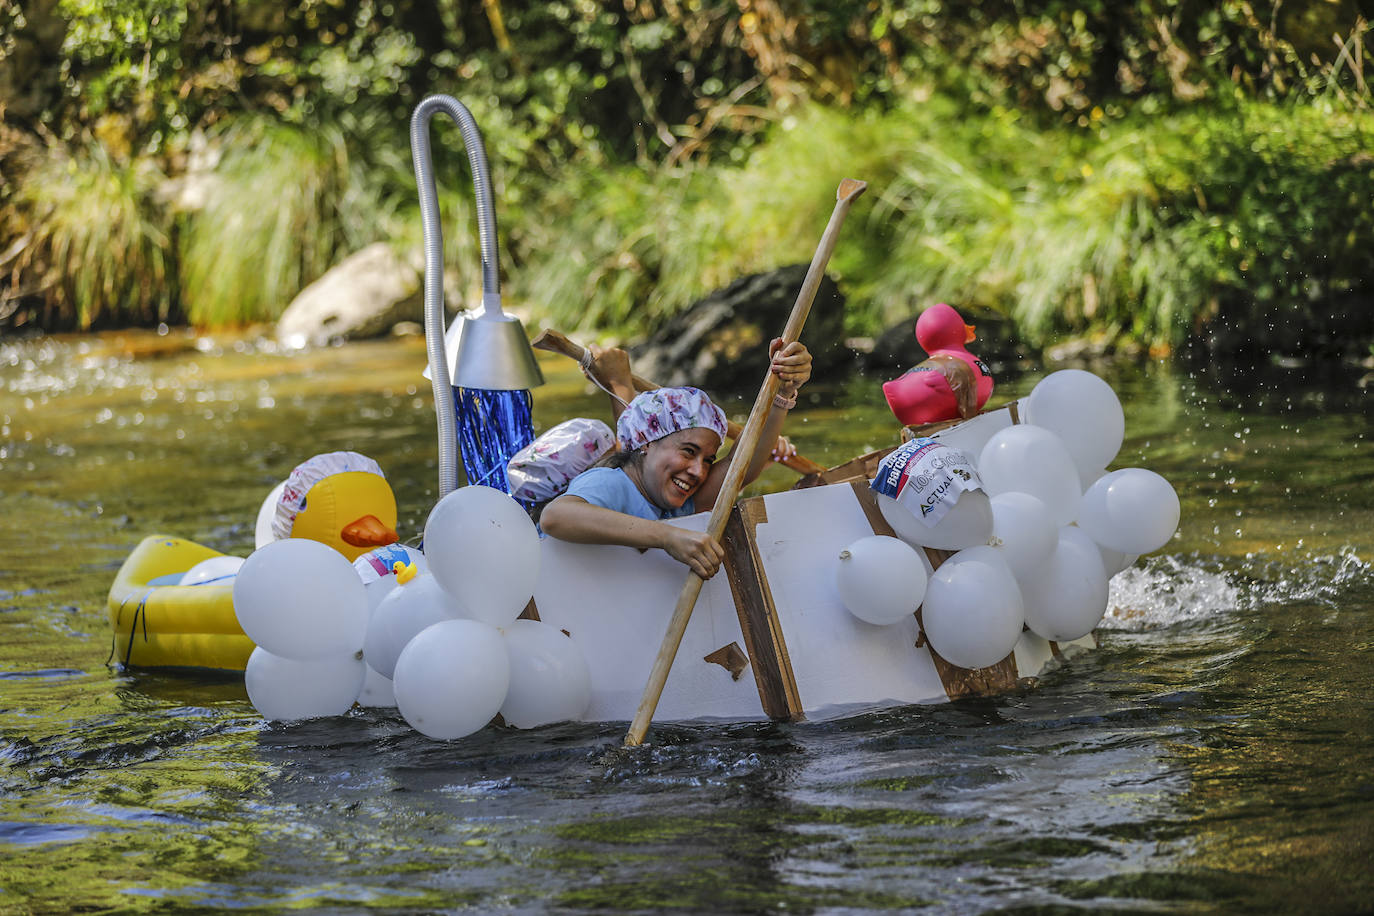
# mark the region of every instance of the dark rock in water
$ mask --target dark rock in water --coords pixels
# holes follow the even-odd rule
[[[1273,354],[1310,358],[1346,357],[1358,359],[1369,353],[1374,341],[1374,293],[1360,289],[1334,291],[1316,279],[1309,280],[1308,301],[1260,304],[1236,296],[1223,300],[1212,317],[1197,329],[1186,346],[1203,348],[1212,358],[1267,356]]]
[[[645,342],[631,349],[636,374],[666,386],[693,385],[716,393],[745,393],[757,390],[767,368],[766,347],[771,339],[781,334],[806,275],[808,264],[797,264],[742,278],[702,299],[663,326]],[[849,371],[855,356],[844,344],[844,298],[833,280],[824,276],[800,338],[813,355],[813,379],[836,370]]]
[[[976,329],[976,340],[967,346],[970,351],[989,365],[995,374],[1006,368],[1012,368],[1026,358],[1027,352],[1014,340],[1015,326],[1009,318],[990,310],[954,305],[966,324],[974,325]],[[926,359],[928,355],[916,340],[914,329],[918,313],[884,330],[873,342],[871,350],[864,355],[862,362],[865,370],[896,376]]]
[[[913,315],[887,328],[873,342],[872,349],[864,355],[863,361],[865,368],[887,372],[902,372],[925,359],[928,355],[915,339],[914,328],[917,316]]]

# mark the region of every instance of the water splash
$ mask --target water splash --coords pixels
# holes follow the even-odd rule
[[[1354,589],[1368,588],[1370,572],[1374,570],[1374,564],[1360,557],[1354,549],[1348,547],[1333,555],[1307,556],[1302,566],[1295,568],[1280,559],[1261,554],[1247,554],[1247,571],[1251,579],[1250,595],[1255,605],[1304,602],[1334,606],[1344,603]]]
[[[1101,626],[1107,629],[1137,631],[1162,627],[1234,613],[1240,607],[1240,590],[1226,574],[1183,563],[1171,556],[1153,558],[1144,565],[1128,568],[1111,579],[1107,613]]]
[[[1301,566],[1292,566],[1291,557],[1280,559],[1254,554],[1247,555],[1244,569],[1228,569],[1216,561],[1170,556],[1153,557],[1141,566],[1131,567],[1111,579],[1107,613],[1101,626],[1109,630],[1138,631],[1211,620],[1268,606],[1301,602],[1337,605],[1352,588],[1366,587],[1372,564],[1360,558],[1351,548],[1334,555],[1304,557]]]

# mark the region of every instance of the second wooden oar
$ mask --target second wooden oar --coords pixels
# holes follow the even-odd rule
[[[690,573],[680,595],[661,646],[650,673],[649,680],[625,740],[625,746],[637,746],[643,742],[704,581],[694,573]],[[730,464],[708,521],[707,533],[719,543],[729,518],[779,384],[770,367],[744,427],[731,453]],[[866,188],[865,182],[845,178],[837,190],[837,202],[811,263],[782,335],[784,345],[798,339],[837,239],[840,228],[852,203]]]
[[[586,357],[586,349],[556,330],[545,329],[531,343],[531,347],[565,355],[583,364]],[[801,455],[797,454],[781,459],[781,463],[802,475],[823,473],[827,467]],[[636,375],[632,375],[632,383],[636,391],[640,392],[657,389],[662,386]],[[743,428],[739,424],[727,420],[728,434],[731,439],[738,440]]]

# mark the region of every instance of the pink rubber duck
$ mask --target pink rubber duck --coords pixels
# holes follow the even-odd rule
[[[966,419],[975,415],[987,401],[993,389],[993,382],[988,367],[966,349],[966,344],[975,340],[974,327],[966,325],[954,307],[941,303],[924,310],[915,324],[915,337],[930,356],[898,378],[883,384],[884,394],[894,414],[903,425],[915,426],[958,418]]]

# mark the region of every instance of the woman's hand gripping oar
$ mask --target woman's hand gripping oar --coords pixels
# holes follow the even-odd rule
[[[626,747],[642,744],[704,581],[693,572],[688,578],[680,595],[639,705],[625,740]],[[769,370],[746,423],[732,450],[729,467],[708,522],[707,533],[718,542],[721,538],[778,388],[778,378]],[[853,202],[866,188],[865,182],[845,178],[837,189],[837,202],[818,246],[781,337],[784,346],[798,339],[837,240],[840,228]]]
[[[558,331],[547,329],[540,332],[531,343],[534,348],[563,354],[578,362],[583,366],[585,371],[590,364],[590,352]],[[827,470],[826,466],[820,464],[799,454],[794,453],[780,458],[778,462],[802,475],[818,474]],[[662,387],[637,375],[632,375],[632,382],[637,392],[652,390]],[[742,427],[732,421],[727,421],[729,437],[737,442],[742,432]]]

